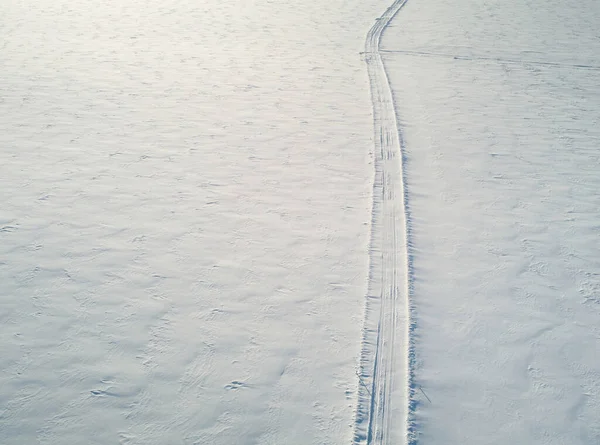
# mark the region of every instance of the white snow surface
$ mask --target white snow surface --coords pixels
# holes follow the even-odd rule
[[[410,279],[414,353],[411,419],[418,434],[408,442],[423,444],[600,444],[600,130],[600,4],[595,1],[545,1],[410,0],[388,27],[382,41],[382,54],[393,91],[402,142],[407,195],[409,254],[412,259]]]
[[[0,5],[0,404],[0,444],[278,444],[600,444],[600,187],[600,4],[594,0],[412,0],[254,1],[134,0],[10,0]]]
[[[275,2],[271,1],[45,0],[2,1],[0,56],[0,437],[0,444],[298,444],[349,443],[352,437],[366,288],[372,189],[372,117],[367,74],[361,55],[367,30],[387,4],[382,0]]]

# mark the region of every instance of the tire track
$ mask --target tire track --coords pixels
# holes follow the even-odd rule
[[[408,0],[396,0],[376,22],[367,34],[364,53],[367,64],[374,118],[375,172],[371,229],[369,279],[359,377],[360,381],[353,445],[369,445],[414,444],[414,428],[411,424],[414,392],[410,362],[412,357],[410,307],[409,295],[411,268],[408,244],[408,213],[404,179],[402,150],[391,89],[380,52],[380,40],[385,29]]]

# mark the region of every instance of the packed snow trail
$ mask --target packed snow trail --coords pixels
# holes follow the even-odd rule
[[[359,378],[360,382],[354,439],[354,444],[384,445],[391,444],[410,444],[414,433],[410,414],[412,394],[410,359],[412,350],[410,336],[411,327],[409,294],[410,284],[410,257],[408,247],[408,224],[402,153],[391,89],[379,49],[381,37],[385,29],[407,0],[396,0],[385,12],[368,32],[365,47],[365,52],[373,106],[374,128],[374,153],[375,171],[371,233],[369,281]]]

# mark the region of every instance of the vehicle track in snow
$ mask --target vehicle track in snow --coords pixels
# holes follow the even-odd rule
[[[414,327],[411,320],[410,296],[412,267],[409,246],[409,223],[404,171],[404,159],[391,88],[380,52],[380,43],[383,32],[408,0],[396,0],[376,22],[367,34],[364,53],[367,65],[373,107],[374,129],[374,157],[375,171],[371,228],[369,278],[359,376],[360,380],[353,444],[358,445],[413,445],[416,441],[412,412],[414,411],[414,386],[412,382],[412,370],[413,350],[411,334]]]

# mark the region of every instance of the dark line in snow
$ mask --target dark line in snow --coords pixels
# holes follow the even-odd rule
[[[440,53],[421,51],[399,50],[379,50],[379,52],[389,54],[399,54],[417,56],[449,58],[456,60],[469,61],[488,61],[500,63],[505,63],[525,65],[539,65],[555,67],[562,67],[595,70],[600,70],[600,66],[591,64],[573,63],[566,63],[528,60],[504,58],[487,56],[474,56],[455,54]]]

